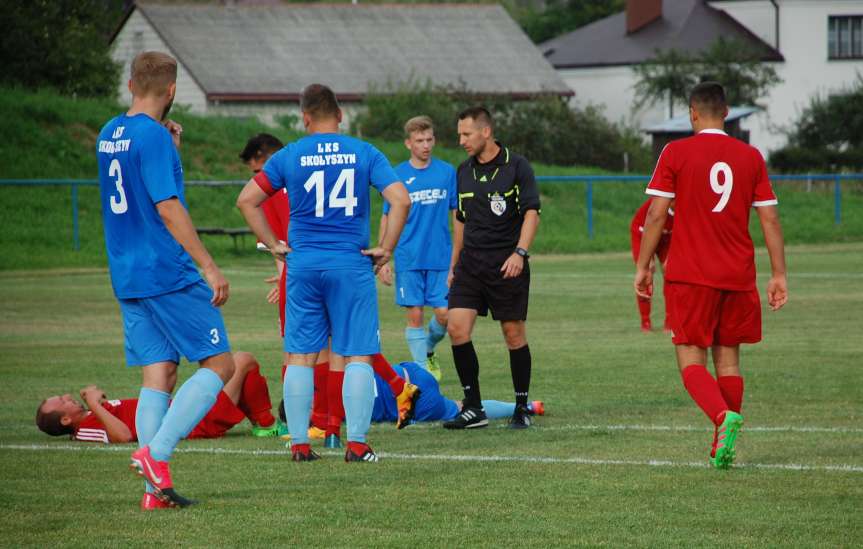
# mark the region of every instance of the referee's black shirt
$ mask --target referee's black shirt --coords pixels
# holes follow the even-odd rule
[[[514,250],[518,242],[525,212],[531,209],[540,211],[539,193],[533,171],[529,163],[523,156],[513,153],[498,142],[501,151],[493,160],[484,164],[479,162],[476,157],[471,157],[461,164],[457,171],[458,204],[457,219],[464,223],[464,247],[476,249],[495,249],[510,248]]]

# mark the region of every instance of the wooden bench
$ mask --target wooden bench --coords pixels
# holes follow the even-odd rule
[[[239,249],[238,246],[237,240],[239,237],[244,245],[245,235],[250,235],[254,233],[248,227],[238,228],[201,227],[196,229],[199,235],[226,235],[232,238],[235,249]]]

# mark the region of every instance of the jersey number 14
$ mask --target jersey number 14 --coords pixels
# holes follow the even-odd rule
[[[329,195],[327,205],[330,209],[341,208],[345,210],[344,216],[354,216],[354,209],[359,204],[355,194],[355,169],[348,168],[341,171]],[[303,185],[307,192],[315,191],[315,217],[324,217],[324,181],[325,171],[319,170],[313,172]],[[344,196],[340,196],[344,192]]]

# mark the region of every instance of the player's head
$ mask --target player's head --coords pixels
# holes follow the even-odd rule
[[[404,125],[405,137],[405,145],[410,150],[412,158],[423,162],[427,162],[431,155],[435,142],[434,129],[433,122],[430,117],[423,115],[411,118]]]
[[[707,128],[722,128],[728,112],[724,88],[717,82],[707,81],[698,84],[691,90],[689,98],[690,118],[693,128],[697,132]]]
[[[148,98],[153,99],[163,104],[162,120],[166,117],[172,105],[176,93],[177,63],[175,59],[169,55],[161,52],[149,51],[138,54],[133,60],[131,66],[131,74],[128,87],[134,98],[141,99]]]
[[[239,156],[246,165],[256,174],[263,168],[263,166],[270,156],[285,146],[280,140],[271,134],[261,133],[249,139]]]
[[[41,431],[52,436],[58,436],[71,434],[75,428],[86,415],[86,408],[69,394],[49,397],[41,403],[37,409],[36,418],[36,424]]]
[[[326,85],[315,83],[307,86],[303,89],[300,99],[300,107],[303,117],[303,123],[307,130],[313,125],[317,123],[340,123],[342,119],[342,112],[339,106],[335,93]]]
[[[481,154],[488,143],[494,139],[494,124],[493,119],[490,113],[485,107],[479,106],[474,106],[461,111],[458,116],[458,126],[459,143],[471,157]]]

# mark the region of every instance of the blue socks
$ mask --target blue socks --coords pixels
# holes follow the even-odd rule
[[[188,435],[192,430],[203,418],[216,402],[218,394],[222,389],[224,384],[220,378],[214,371],[202,367],[197,370],[179,389],[163,420],[161,425],[149,444],[151,454],[157,461],[165,461],[169,460],[174,449],[181,439]]]
[[[502,419],[511,417],[513,415],[515,408],[515,403],[510,403],[494,400],[482,400],[482,405],[489,419]]]
[[[428,333],[426,343],[427,349],[427,353],[432,353],[437,344],[446,334],[446,328],[438,323],[435,316],[433,314],[428,324]]]
[[[308,432],[314,389],[314,371],[312,367],[289,365],[285,373],[283,390],[284,394],[285,412],[292,444],[309,444]]]
[[[413,361],[421,365],[425,365],[427,358],[427,340],[426,331],[423,327],[417,328],[407,327],[405,330],[405,336]]]
[[[342,391],[347,428],[347,441],[365,443],[371,420],[375,396],[375,385],[373,369],[370,365],[358,362],[352,362],[346,365]]]
[[[170,395],[165,392],[153,389],[142,387],[139,394],[138,403],[136,411],[135,422],[139,447],[143,447],[149,444],[158,431],[169,406]],[[153,493],[154,491],[151,485],[145,481],[145,488],[147,492]]]

